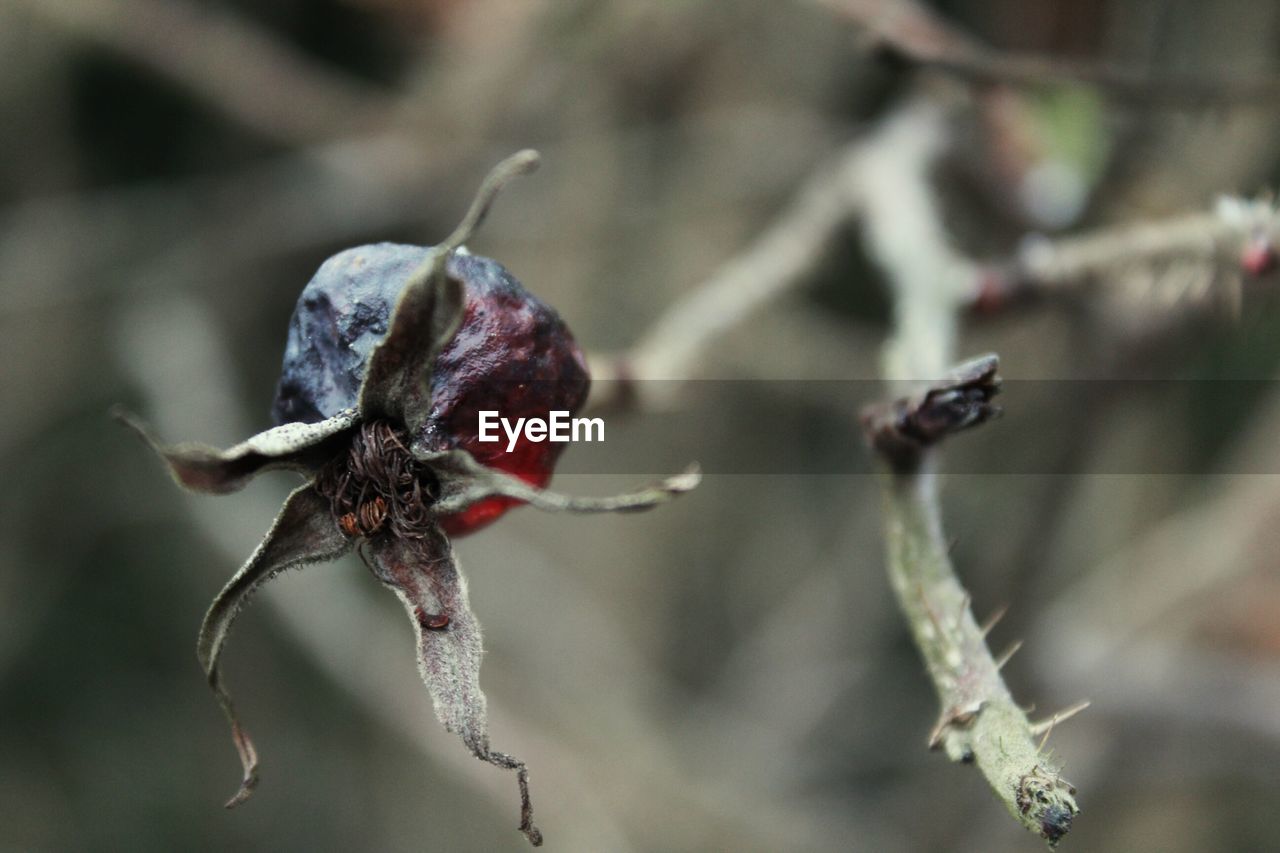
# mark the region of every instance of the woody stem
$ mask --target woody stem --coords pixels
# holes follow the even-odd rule
[[[1077,810],[1073,789],[1059,778],[1059,770],[1040,755],[1025,713],[1015,704],[970,607],[970,598],[956,574],[942,527],[938,495],[938,450],[923,446],[910,466],[881,453],[882,483],[889,577],[941,703],[942,711],[929,743],[943,747],[951,760],[973,762],[1014,818],[1053,845],[1066,833]],[[965,273],[947,247],[928,177],[946,139],[945,111],[932,103],[917,102],[890,118],[877,133],[883,152],[873,186],[883,186],[885,197],[867,205],[869,245],[893,282],[896,326],[886,348],[885,378],[914,383],[941,378],[950,366],[964,291],[957,278]]]

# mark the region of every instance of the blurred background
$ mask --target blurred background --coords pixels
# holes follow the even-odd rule
[[[426,244],[449,232],[487,168],[518,147],[539,147],[544,168],[507,191],[472,249],[498,259],[561,312],[600,365],[632,347],[670,307],[751,247],[826,166],[923,104],[938,108],[943,152],[929,174],[953,251],[997,269],[1029,240],[1211,210],[1219,193],[1254,198],[1280,178],[1278,89],[1177,104],[1083,85],[971,86],[867,37],[897,11],[936,13],[984,44],[1173,79],[1269,80],[1277,63],[1277,6],[1237,0],[959,0],[937,4],[744,0],[2,0],[0,17],[0,715],[0,850],[521,850],[514,778],[475,760],[434,719],[402,608],[354,559],[280,577],[241,615],[224,670],[263,756],[263,783],[246,807],[223,811],[240,773],[227,729],[193,658],[195,634],[209,600],[253,548],[294,480],[278,473],[224,499],[181,495],[142,446],[106,417],[115,402],[139,411],[166,437],[229,445],[266,426],[292,302],[321,261],[342,248],[383,239]],[[1197,264],[1159,270],[1117,263],[1114,277],[966,322],[959,353],[1000,352],[1009,386],[1006,419],[955,441],[943,505],[954,557],[980,616],[1010,605],[991,642],[1028,641],[1005,671],[1015,696],[1043,716],[1087,697],[1093,706],[1050,739],[1083,809],[1063,850],[1272,850],[1280,789],[1280,481],[1279,317],[1270,279]],[[572,518],[521,510],[457,545],[486,636],[493,745],[527,760],[547,849],[576,851],[1037,850],[1043,844],[1008,817],[976,773],[924,748],[938,703],[885,581],[878,483],[846,465],[792,472],[726,464],[681,502],[641,516]],[[874,380],[891,318],[883,268],[850,215],[781,294],[713,339],[673,377],[775,380]],[[634,484],[667,442],[722,458],[759,452],[727,410],[700,420],[646,410],[612,415],[599,471],[558,477],[560,489],[597,494]],[[860,447],[856,408],[879,392],[869,383],[793,386],[806,417],[778,445]]]

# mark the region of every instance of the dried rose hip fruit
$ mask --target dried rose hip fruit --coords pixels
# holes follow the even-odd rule
[[[477,411],[496,410],[508,417],[546,416],[550,410],[577,411],[589,388],[584,356],[555,312],[531,295],[497,263],[462,250],[505,181],[536,166],[536,154],[526,150],[501,163],[487,178],[463,222],[448,239],[430,249],[382,244],[345,251],[326,262],[302,295],[291,325],[284,369],[275,404],[277,426],[225,451],[194,443],[162,447],[136,419],[121,415],[163,457],[181,486],[209,493],[235,492],[262,471],[282,468],[302,473],[308,481],[290,495],[262,544],[216,597],[201,626],[196,655],[230,723],[245,775],[229,807],[246,800],[257,781],[258,753],[240,722],[221,676],[220,656],[234,618],[256,589],[281,571],[358,550],[377,579],[400,595],[415,629],[421,672],[440,720],[481,760],[516,772],[521,798],[521,829],[535,846],[543,839],[533,822],[525,764],[489,747],[484,697],[478,682],[483,645],[448,534],[471,532],[517,502],[552,511],[597,512],[646,509],[697,486],[696,468],[641,491],[604,498],[569,497],[544,490],[560,448],[555,443],[522,443],[507,454],[505,443],[479,444]]]
[[[506,441],[479,443],[476,430],[480,411],[497,411],[508,417],[548,417],[551,410],[576,413],[588,395],[589,379],[584,355],[556,311],[528,292],[499,262],[460,252],[450,255],[446,273],[464,284],[466,301],[461,327],[436,357],[430,381],[431,405],[428,417],[411,441],[432,451],[464,449],[482,464],[514,475],[539,488],[547,484],[564,444],[551,442],[529,442],[523,434],[509,453]],[[273,411],[276,423],[319,422],[355,405],[371,354],[386,333],[391,312],[407,279],[426,261],[430,248],[384,243],[348,249],[327,260],[302,292],[290,324],[282,374]],[[456,515],[440,518],[441,527],[453,536],[466,534],[496,519],[517,501],[500,497],[483,501]]]

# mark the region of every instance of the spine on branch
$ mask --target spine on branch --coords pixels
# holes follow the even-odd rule
[[[1075,790],[1041,751],[1033,724],[1014,700],[999,672],[1008,655],[996,660],[986,644],[987,626],[980,626],[972,613],[970,598],[955,573],[941,524],[932,446],[950,434],[985,422],[1000,411],[989,402],[999,388],[998,359],[992,354],[967,362],[915,395],[868,409],[862,419],[867,438],[885,463],[884,486],[889,573],[893,588],[938,694],[942,710],[928,741],[931,748],[942,748],[953,761],[975,764],[1014,818],[1054,846],[1068,832],[1079,809],[1074,798]]]

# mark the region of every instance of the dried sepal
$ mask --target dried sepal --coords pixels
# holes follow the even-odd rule
[[[464,283],[448,275],[446,268],[449,256],[466,242],[482,222],[503,186],[514,177],[532,171],[539,162],[537,152],[524,150],[499,163],[485,179],[462,222],[446,240],[431,249],[426,259],[410,276],[403,288],[389,321],[387,334],[371,354],[359,398],[359,410],[366,420],[390,418],[403,424],[411,434],[416,434],[426,422],[430,412],[431,395],[430,378],[434,360],[454,336],[463,320],[466,298]]]
[[[430,408],[429,378],[435,358],[454,336],[462,321],[465,304],[465,289],[462,282],[444,272],[448,253],[435,247],[422,266],[412,274],[401,293],[389,324],[388,334],[372,353],[365,378],[360,391],[360,410],[367,420],[387,418],[402,422],[412,428],[420,427]]]
[[[114,410],[113,416],[141,437],[167,464],[175,480],[183,487],[203,493],[224,494],[239,490],[258,474],[265,471],[284,469],[312,475],[322,467],[332,454],[332,445],[341,441],[340,437],[358,422],[356,410],[346,410],[328,419],[314,423],[288,423],[270,429],[226,450],[192,442],[169,445],[162,444],[138,418],[122,410]]]
[[[328,502],[310,485],[298,488],[290,495],[263,541],[245,564],[216,596],[202,623],[197,643],[197,657],[209,683],[231,726],[232,734],[243,768],[243,779],[239,791],[225,804],[229,809],[247,799],[257,781],[257,755],[253,744],[240,722],[229,693],[223,683],[219,663],[221,652],[236,616],[258,587],[284,570],[314,562],[331,560],[350,550],[351,544],[339,531],[329,512]]]
[[[587,513],[642,511],[666,502],[695,488],[701,482],[701,473],[696,463],[681,473],[639,490],[606,497],[571,496],[532,486],[520,479],[481,464],[464,450],[419,453],[416,458],[430,466],[440,483],[440,495],[433,508],[443,516],[458,513],[479,502],[496,497],[512,498],[545,511]]]
[[[378,579],[400,597],[411,617],[418,648],[420,674],[432,697],[435,713],[448,731],[458,734],[472,754],[484,761],[516,772],[521,801],[521,830],[535,847],[542,843],[542,835],[533,823],[526,765],[514,757],[490,748],[487,726],[486,699],[478,681],[483,650],[480,627],[469,605],[466,582],[457,565],[449,539],[437,528],[419,539],[384,537],[371,544],[371,568]]]

